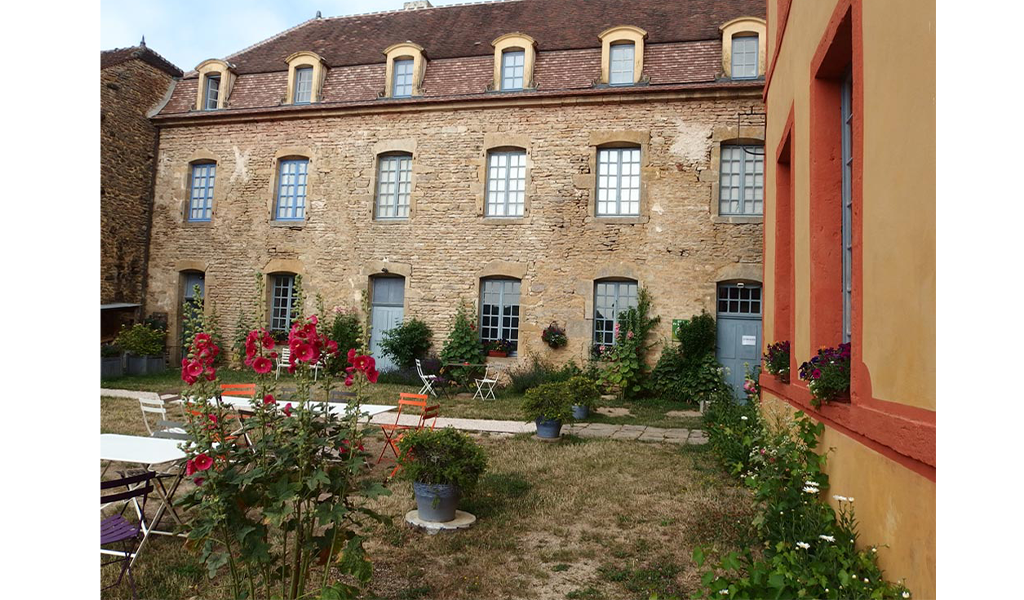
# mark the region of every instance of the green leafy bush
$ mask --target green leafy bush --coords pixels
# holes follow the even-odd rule
[[[686,322],[681,323],[677,331],[677,336],[682,354],[688,359],[698,360],[708,354],[714,354],[717,340],[717,326],[715,320],[706,310],[702,310],[701,315],[696,315]]]
[[[516,393],[524,393],[530,389],[546,383],[567,381],[571,378],[586,373],[574,361],[570,361],[557,368],[550,363],[541,359],[535,355],[531,355],[529,360],[524,361],[508,370],[509,381],[509,388]],[[595,366],[589,365],[586,371],[592,379],[597,379],[598,373]]]
[[[682,402],[695,403],[712,399],[721,391],[729,389],[722,370],[715,357],[717,330],[715,321],[706,310],[678,327],[677,337],[680,342],[676,345],[666,345],[651,377],[655,391],[664,399]]]
[[[120,356],[122,352],[121,348],[114,344],[101,344],[101,357],[109,358],[116,357]]]
[[[530,420],[556,420],[567,423],[572,421],[572,407],[574,400],[568,382],[559,382],[545,383],[526,391],[522,407],[526,418]]]
[[[651,297],[646,288],[639,288],[636,306],[620,313],[616,325],[616,344],[601,357],[607,361],[601,375],[601,384],[619,389],[623,397],[628,399],[639,397],[646,391],[649,372],[646,363],[646,354],[652,345],[647,342],[650,333],[660,322],[660,316],[650,317]]]
[[[452,320],[449,335],[443,346],[440,357],[443,363],[470,364],[483,364],[485,359],[483,348],[475,322],[475,315],[467,304],[461,303]],[[481,369],[465,369],[456,367],[449,370],[446,375],[460,381],[467,380]]]
[[[334,315],[330,325],[328,337],[337,343],[340,353],[336,356],[330,357],[327,363],[327,370],[333,375],[340,375],[348,365],[346,355],[349,350],[354,348],[358,350],[362,349],[363,328],[357,310],[346,307],[336,305],[333,309]]]
[[[416,318],[412,318],[387,331],[383,332],[380,347],[383,353],[392,357],[399,368],[406,369],[414,367],[416,359],[422,359],[430,349],[433,332],[425,322]]]
[[[579,406],[586,406],[591,409],[596,407],[597,402],[600,398],[601,393],[596,381],[583,375],[576,375],[569,379],[565,384],[568,388],[569,393],[572,399],[572,404]]]
[[[482,448],[475,443],[471,437],[450,427],[436,430],[423,430],[406,433],[399,442],[400,457],[399,462],[403,468],[400,473],[403,477],[420,483],[456,485],[463,493],[470,493],[487,467],[486,456]]]
[[[858,533],[851,498],[835,495],[840,508],[838,514],[821,496],[830,486],[825,472],[826,456],[816,451],[824,425],[796,412],[792,421],[780,421],[769,426],[761,418],[756,402],[741,404],[724,395],[709,406],[704,420],[711,446],[734,473],[743,475],[745,484],[754,494],[756,512],[752,524],[752,534],[761,541],[763,550],[756,552],[749,548],[742,553],[730,552],[702,576],[703,593],[706,598],[813,598],[900,599],[910,598],[910,593],[903,585],[886,582],[876,560],[876,547],[857,549]],[[706,559],[704,549],[694,551],[694,561],[702,567]]]
[[[160,356],[164,355],[166,332],[146,324],[136,324],[131,327],[123,326],[114,343],[130,354],[138,357],[147,356]]]

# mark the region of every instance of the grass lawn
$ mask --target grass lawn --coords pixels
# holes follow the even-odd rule
[[[664,401],[654,398],[630,402],[618,400],[601,401],[598,406],[628,408],[631,415],[613,417],[592,412],[587,422],[641,425],[695,429],[701,426],[701,418],[669,417],[664,413],[675,410],[695,409],[695,406]],[[441,405],[441,416],[446,417],[511,420],[526,420],[520,408],[524,396],[510,391],[495,388],[496,400],[472,400],[472,393],[453,394],[450,399],[439,393],[438,401]],[[179,393],[184,385],[180,378],[179,370],[175,369],[161,374],[142,376],[131,376],[101,381],[101,388],[152,391],[162,393]],[[401,392],[418,393],[420,386],[384,383],[367,387],[369,403],[396,405]],[[252,382],[251,372],[221,368],[216,372],[224,383]],[[283,390],[290,384],[290,376],[282,375],[280,381]],[[335,382],[332,389],[343,390],[342,382]]]
[[[474,497],[464,499],[460,506],[480,519],[470,530],[430,536],[404,525],[404,514],[415,507],[409,482],[397,481],[390,485],[393,495],[374,501],[375,508],[393,519],[392,525],[370,525],[367,547],[374,564],[374,578],[365,597],[397,600],[505,598],[615,600],[675,595],[685,599],[698,587],[699,571],[689,558],[696,545],[712,545],[722,549],[736,548],[752,513],[750,495],[719,468],[705,446],[684,446],[626,441],[570,439],[559,444],[538,443],[527,436],[482,436],[477,438],[488,454],[489,467]],[[230,593],[227,574],[208,580],[196,554],[184,548],[181,538],[155,536],[135,566],[140,598],[226,598]],[[101,431],[145,435],[136,400],[101,398]],[[384,480],[393,465],[387,460],[370,470],[369,477]],[[104,598],[128,598],[127,583],[104,593]],[[382,447],[378,435],[370,428],[367,449],[371,454]],[[114,581],[118,568],[106,567],[102,575],[104,585]]]

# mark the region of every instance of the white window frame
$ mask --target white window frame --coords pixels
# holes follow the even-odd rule
[[[599,217],[639,216],[641,200],[641,146],[630,146],[626,147],[597,148],[597,166],[595,214]],[[630,172],[623,173],[624,169]]]
[[[377,180],[375,206],[375,219],[380,220],[401,220],[408,219],[410,210],[412,160],[412,156],[408,154],[386,154],[378,156]]]
[[[508,278],[482,278],[480,285],[480,315],[479,326],[481,342],[486,342],[504,339],[512,344],[511,356],[517,355],[520,321],[521,280]],[[497,313],[488,314],[488,308],[497,307]],[[497,301],[488,302],[489,299]]]
[[[295,78],[293,104],[306,104],[312,102],[312,94],[314,70],[312,66],[304,66],[295,68]]]
[[[291,326],[292,314],[295,308],[295,274],[275,274],[273,278],[273,284],[271,297],[270,326],[270,331],[289,331]]]
[[[764,146],[752,145],[722,144],[720,151],[719,171],[720,175],[719,188],[719,216],[762,216],[764,201]],[[733,209],[733,202],[738,206]]]
[[[635,59],[636,45],[632,42],[625,42],[623,43],[614,43],[610,46],[609,67],[609,85],[618,86],[633,85],[635,82]]]
[[[524,49],[509,49],[502,52],[502,72],[501,91],[515,91],[524,89],[525,85],[525,72],[526,54]]]
[[[758,71],[759,55],[759,39],[757,35],[734,35],[732,39],[731,54],[731,78],[736,79],[756,79],[759,75]]]
[[[414,58],[400,58],[394,60],[392,67],[393,71],[392,98],[412,98],[413,86]]]
[[[485,217],[504,218],[522,217],[524,215],[525,195],[526,151],[517,149],[491,151],[488,155],[485,212]]]
[[[597,346],[605,346],[614,345],[617,341],[615,330],[615,325],[621,312],[637,306],[639,286],[638,282],[634,280],[600,280],[595,282],[594,289],[594,325],[592,334],[593,344]],[[611,303],[601,301],[611,298]]]
[[[221,74],[209,74],[204,77],[205,87],[203,98],[203,110],[214,110],[218,108],[219,104],[219,91],[221,80]]]

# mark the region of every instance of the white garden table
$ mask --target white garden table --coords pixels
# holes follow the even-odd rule
[[[167,508],[171,508],[171,514],[176,523],[182,524],[171,504],[173,496],[184,475],[184,460],[187,454],[179,448],[180,441],[171,439],[113,434],[100,434],[100,461],[110,461],[103,470],[103,474],[112,462],[121,462],[139,465],[148,470],[152,470],[153,465],[168,463],[176,463],[177,474],[168,491],[157,478],[154,490],[160,498],[161,502],[153,519],[146,526],[137,499],[133,499],[133,503],[142,525],[143,538],[131,559],[132,564],[151,533],[163,535],[184,535],[155,529]],[[100,553],[123,556],[123,552],[101,549]]]
[[[360,412],[368,414],[367,422],[375,415],[397,409],[397,406],[366,404],[360,404]],[[242,397],[222,396],[223,405],[246,409],[250,408],[250,399]],[[348,404],[341,402],[327,402],[328,408],[331,414],[338,416],[344,416]],[[278,400],[279,409],[283,407],[285,403]],[[322,402],[312,402],[313,406],[323,404]]]

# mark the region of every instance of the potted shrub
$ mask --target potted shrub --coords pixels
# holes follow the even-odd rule
[[[512,349],[512,344],[508,340],[503,339],[499,340],[494,340],[486,342],[485,347],[488,356],[493,357],[507,357]]]
[[[402,467],[401,473],[404,478],[412,480],[419,518],[429,522],[446,522],[454,519],[459,499],[473,490],[479,477],[486,470],[486,454],[467,434],[448,427],[440,430],[423,430],[406,433],[399,442],[399,463]]]
[[[120,377],[123,375],[123,351],[115,344],[101,344],[101,379],[108,379]]]
[[[790,377],[790,341],[780,341],[768,346],[763,358],[765,371],[773,375],[784,383],[789,383]]]
[[[538,437],[546,439],[559,438],[562,424],[571,421],[573,417],[572,410],[573,399],[567,382],[554,382],[543,384],[527,390],[523,404],[523,410],[528,419],[534,420],[536,424]]]
[[[114,343],[127,353],[127,374],[132,375],[142,375],[163,372],[165,368],[164,354],[165,342],[165,331],[147,324],[136,324],[131,327],[123,327]]]
[[[800,378],[808,382],[808,389],[812,396],[811,405],[819,408],[823,402],[838,401],[849,401],[851,354],[851,344],[844,343],[835,348],[823,348],[819,350],[817,355],[801,365],[799,371]]]
[[[552,322],[548,327],[543,330],[542,335],[542,339],[547,345],[553,349],[557,349],[566,346],[568,342],[565,330],[563,329],[554,322]]]
[[[572,414],[573,418],[578,420],[588,418],[591,410],[595,408],[597,401],[600,397],[600,391],[595,380],[582,375],[578,375],[569,379],[566,384],[572,399]]]

